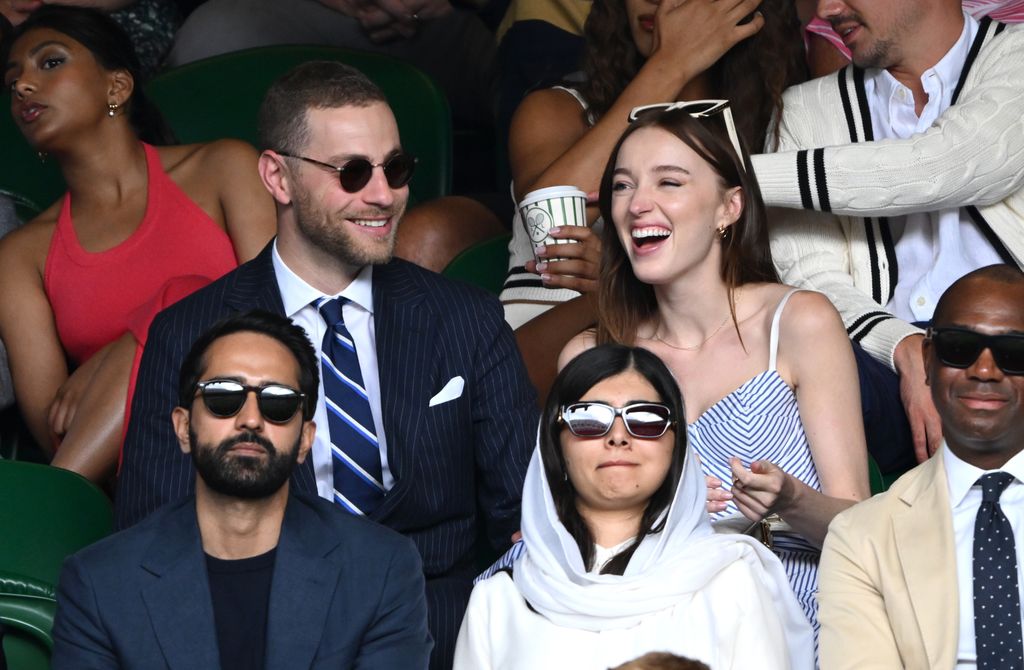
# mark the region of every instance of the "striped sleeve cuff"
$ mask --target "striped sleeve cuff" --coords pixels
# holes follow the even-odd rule
[[[752,163],[766,205],[772,207],[781,207],[831,212],[831,206],[825,169],[824,148],[764,154],[752,156]]]

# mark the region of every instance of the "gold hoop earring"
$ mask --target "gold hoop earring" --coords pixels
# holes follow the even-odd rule
[[[114,117],[120,106],[116,103],[108,103],[108,117]]]
[[[726,239],[729,230],[728,227],[723,224],[719,224],[721,225],[717,229],[717,233],[720,240],[723,241]]]

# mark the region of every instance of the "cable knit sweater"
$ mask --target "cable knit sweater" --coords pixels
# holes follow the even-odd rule
[[[755,156],[752,161],[767,205],[800,209],[773,211],[771,232],[773,256],[784,283],[817,289],[829,296],[841,313],[851,338],[891,368],[894,348],[904,337],[922,331],[884,311],[899,278],[895,252],[886,217],[963,206],[1007,262],[1024,266],[1024,25],[1010,27],[985,19],[973,43],[952,104],[929,131],[904,140],[874,141],[862,72],[852,66],[786,91],[778,153]]]

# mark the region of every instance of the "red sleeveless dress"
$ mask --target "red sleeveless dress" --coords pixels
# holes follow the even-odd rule
[[[77,365],[87,360],[100,349],[127,331],[133,332],[140,343],[144,343],[149,323],[159,310],[235,268],[238,264],[228,235],[164,173],[156,149],[144,144],[148,175],[148,194],[145,214],[136,231],[125,241],[110,249],[96,253],[87,252],[80,245],[71,220],[71,194],[65,196],[48,252],[44,275],[44,287],[52,307],[60,340],[71,361]]]

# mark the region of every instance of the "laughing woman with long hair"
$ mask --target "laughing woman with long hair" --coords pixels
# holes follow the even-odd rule
[[[854,355],[840,317],[827,298],[815,292],[797,291],[778,282],[768,246],[765,208],[727,101],[703,101],[634,110],[634,121],[613,150],[601,181],[600,209],[609,224],[604,232],[598,327],[577,336],[562,353],[563,363],[595,343],[615,342],[646,347],[663,359],[682,384],[691,443],[713,483],[727,482],[728,490],[709,492],[714,521],[740,531],[759,526],[768,533],[810,622],[816,623],[817,564],[822,541],[834,514],[868,496],[867,460]]]

